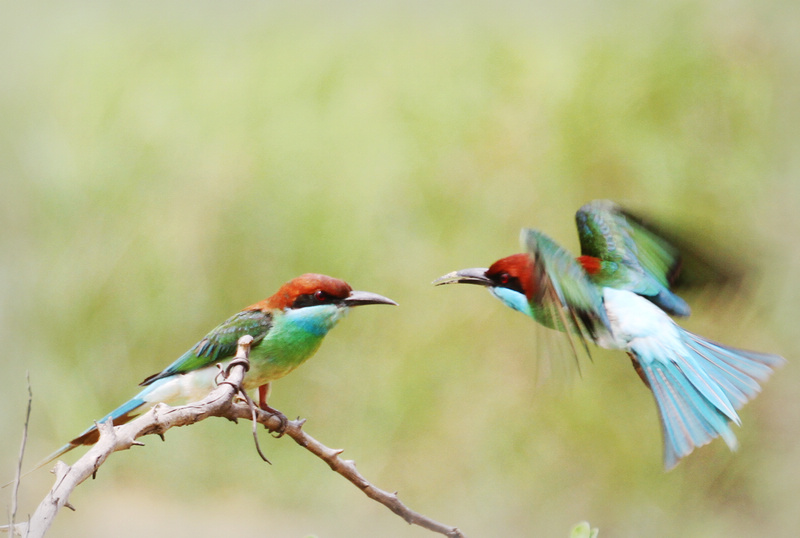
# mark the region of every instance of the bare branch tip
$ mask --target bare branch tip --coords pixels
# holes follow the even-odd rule
[[[251,335],[245,335],[240,337],[237,343],[238,345],[237,349],[236,358],[244,358],[245,360],[249,359],[250,348],[252,343],[254,339]]]
[[[60,460],[58,460],[53,468],[50,472],[56,475],[57,481],[61,480],[67,473],[70,469],[70,466]]]
[[[95,421],[95,424],[101,435],[106,435],[113,432],[114,427],[113,420],[109,418],[108,420],[99,423]]]

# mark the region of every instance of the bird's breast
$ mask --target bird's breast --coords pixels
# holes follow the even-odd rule
[[[250,354],[250,361],[251,367],[245,378],[245,386],[248,388],[262,385],[283,377],[299,366],[314,354],[321,344],[324,336],[308,330],[302,324],[296,323],[291,320],[283,320],[271,328],[270,333],[257,345],[252,348]]]

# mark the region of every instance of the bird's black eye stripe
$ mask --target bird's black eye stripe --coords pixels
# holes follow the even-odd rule
[[[503,272],[488,276],[494,282],[495,286],[500,287],[507,288],[520,293],[524,293],[519,278],[511,275],[507,272]]]
[[[321,290],[317,290],[311,293],[298,296],[292,304],[292,308],[299,308],[327,304],[335,303],[335,298],[329,294]]]

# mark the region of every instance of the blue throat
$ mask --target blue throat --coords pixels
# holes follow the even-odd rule
[[[532,310],[526,296],[523,294],[508,288],[500,287],[488,287],[489,292],[496,297],[507,306],[512,309],[522,313],[532,318],[534,317]]]
[[[287,320],[297,327],[311,334],[318,336],[325,336],[347,312],[347,308],[342,308],[330,304],[328,305],[311,306],[298,309],[287,310],[285,314]]]

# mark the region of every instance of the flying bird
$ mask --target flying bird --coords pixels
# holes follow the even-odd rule
[[[732,348],[706,339],[681,328],[670,316],[684,317],[690,314],[689,305],[671,289],[681,269],[681,253],[650,227],[611,201],[597,200],[585,205],[575,214],[582,254],[576,258],[545,234],[534,229],[522,229],[521,240],[525,252],[500,259],[487,268],[475,268],[452,272],[434,281],[436,285],[462,283],[484,286],[507,306],[528,316],[546,327],[567,333],[572,343],[574,337],[585,346],[590,342],[607,349],[626,351],[641,379],[654,395],[659,413],[664,442],[664,465],[668,471],[693,450],[720,436],[733,451],[738,443],[730,425],[742,423],[736,411],[756,395],[773,370],[786,361],[780,356]]]

